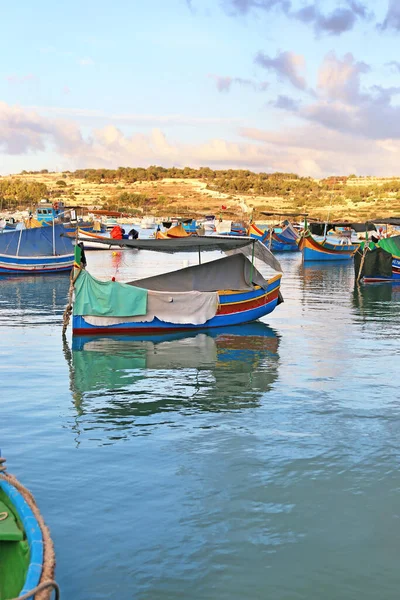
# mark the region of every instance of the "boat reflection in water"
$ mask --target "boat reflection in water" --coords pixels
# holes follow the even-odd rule
[[[134,337],[74,338],[71,353],[66,346],[65,352],[70,368],[71,389],[77,414],[76,427],[81,434],[83,430],[104,428],[110,440],[116,437],[125,437],[127,428],[133,434],[133,428],[159,424],[159,413],[171,413],[167,423],[175,424],[180,415],[206,411],[213,412],[235,410],[257,405],[263,393],[269,391],[277,378],[279,362],[278,352],[279,338],[273,330],[260,321],[246,325],[189,333],[181,332],[141,338]]]
[[[68,275],[64,274],[29,275],[8,277],[0,277],[0,325],[8,325],[12,323],[12,327],[30,327],[45,324],[55,321],[60,321],[67,301],[69,282]]]
[[[365,284],[361,283],[354,285],[353,298],[353,306],[355,310],[355,315],[359,317],[361,322],[365,323],[369,321],[380,324],[385,331],[394,323],[395,324],[394,331],[396,330],[396,326],[399,314],[400,292],[400,286],[394,286],[390,283],[371,283]],[[398,337],[397,330],[396,337]]]

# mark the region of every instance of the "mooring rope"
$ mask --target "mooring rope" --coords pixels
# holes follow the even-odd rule
[[[64,337],[69,324],[73,308],[73,301],[72,303],[73,298],[74,286],[77,279],[80,273],[81,268],[74,265],[74,267],[71,271],[70,278],[70,284],[68,294],[68,302],[63,314],[63,321],[62,336]],[[78,269],[78,273],[75,277],[74,274],[75,269]]]
[[[52,588],[55,592],[55,600],[59,600],[60,596],[60,590],[58,585],[54,580],[50,580],[41,583],[36,587],[23,595],[11,600],[26,600],[33,599],[36,594],[47,589]]]
[[[362,272],[366,256],[367,253],[369,249],[369,247],[367,243],[366,242],[363,251],[362,257],[360,262],[360,266],[358,274],[356,281],[357,283],[360,281],[362,274]]]

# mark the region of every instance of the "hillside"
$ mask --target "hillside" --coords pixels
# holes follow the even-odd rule
[[[225,214],[231,218],[249,216],[254,210],[254,217],[260,220],[260,211],[293,212],[306,210],[312,217],[326,219],[329,213],[331,219],[348,218],[354,220],[362,220],[373,217],[400,215],[400,177],[380,179],[369,177],[335,177],[319,180],[281,173],[269,174],[246,171],[213,171],[209,169],[164,169],[158,166],[146,169],[121,168],[116,170],[96,170],[92,169],[60,173],[36,172],[0,177],[0,210],[14,210],[18,208],[34,208],[41,197],[49,197],[54,200],[63,200],[69,206],[79,206],[87,208],[106,208],[136,215],[151,214],[157,216],[199,216],[207,214],[220,214],[222,205],[226,207]]]

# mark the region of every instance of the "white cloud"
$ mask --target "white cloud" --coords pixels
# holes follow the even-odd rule
[[[91,130],[85,137],[75,120],[44,117],[34,110],[13,106],[0,101],[0,153],[21,156],[21,169],[26,168],[24,163],[27,155],[44,153],[47,157],[51,151],[55,161],[63,168],[142,166],[157,164],[168,166],[209,166],[215,168],[247,168],[260,171],[285,171],[320,177],[334,173],[345,174],[351,172],[379,175],[390,175],[397,172],[400,159],[400,140],[388,135],[376,140],[367,140],[346,132],[335,131],[317,123],[276,131],[244,128],[240,130],[242,142],[235,142],[224,139],[211,139],[204,143],[186,143],[168,138],[160,128],[154,128],[146,133],[126,134],[113,124]]]

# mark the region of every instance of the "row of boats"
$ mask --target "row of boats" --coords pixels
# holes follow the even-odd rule
[[[66,231],[64,223],[57,223],[53,220],[51,225],[27,228],[3,233],[0,237],[0,273],[4,275],[34,273],[53,273],[73,270],[70,308],[67,315],[72,314],[73,335],[134,335],[230,326],[254,321],[271,313],[282,301],[280,290],[282,269],[274,253],[302,251],[304,261],[335,261],[354,260],[356,279],[367,282],[400,280],[400,235],[380,238],[376,224],[337,223],[327,224],[305,222],[303,228],[286,220],[281,227],[262,229],[252,222],[238,235],[203,235],[186,230],[183,223],[156,232],[152,239],[131,239],[126,235],[114,239],[100,233],[90,233],[79,228],[73,233]],[[88,234],[100,248],[134,249],[168,253],[196,252],[199,257],[199,264],[165,274],[124,283],[113,281],[99,281],[87,271],[84,249]],[[255,267],[256,257],[277,273],[266,279]],[[202,264],[201,256],[204,251],[217,251],[225,253],[224,257]],[[400,220],[390,219],[391,226],[400,225]]]

